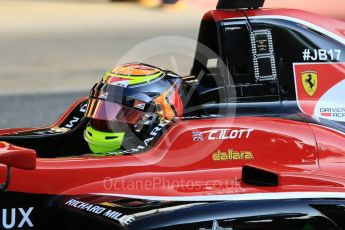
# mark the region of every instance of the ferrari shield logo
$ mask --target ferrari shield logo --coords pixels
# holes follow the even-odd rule
[[[306,72],[302,72],[302,81],[304,89],[308,94],[309,96],[313,96],[315,93],[317,89],[318,85],[318,77],[317,72],[313,71],[304,71]]]

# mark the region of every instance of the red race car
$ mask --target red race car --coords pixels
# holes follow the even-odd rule
[[[345,193],[345,23],[303,11],[283,9],[261,9],[264,1],[220,0],[216,10],[207,12],[202,19],[194,62],[190,76],[181,77],[170,71],[142,63],[132,63],[120,66],[108,72],[103,79],[92,88],[90,95],[75,102],[54,125],[43,128],[1,130],[0,142],[1,183],[0,204],[2,215],[0,229],[28,228],[45,229],[87,227],[123,229],[345,229],[344,217]]]

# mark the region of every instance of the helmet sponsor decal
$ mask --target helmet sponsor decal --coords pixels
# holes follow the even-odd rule
[[[336,121],[345,122],[345,104],[344,100],[345,84],[345,63],[298,63],[294,65],[294,72],[296,92],[296,97],[298,105],[302,112],[311,116]]]
[[[146,105],[147,104],[141,101],[135,100],[134,104],[134,108],[136,108],[140,110],[144,110]]]
[[[98,97],[98,98],[106,100],[108,97],[109,93],[107,92],[101,92]]]
[[[111,77],[109,81],[108,81],[110,85],[120,86],[121,87],[126,88],[128,86],[131,79],[125,78],[122,79],[118,77],[112,77],[112,79]]]

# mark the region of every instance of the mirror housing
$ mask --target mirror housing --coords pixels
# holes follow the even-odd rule
[[[25,170],[34,170],[36,167],[36,153],[34,150],[20,147],[13,145],[10,144],[6,142],[0,142],[0,164],[3,164],[9,167],[12,167]]]
[[[0,191],[4,191],[5,192],[9,186],[11,179],[11,169],[12,167],[25,170],[34,170],[36,167],[36,151],[33,150],[12,145],[6,142],[0,142],[0,164],[3,164],[7,166],[7,171],[6,180],[4,184],[0,184]]]

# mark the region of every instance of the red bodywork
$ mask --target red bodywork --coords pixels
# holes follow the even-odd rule
[[[149,151],[135,155],[104,157],[83,157],[44,159],[38,159],[36,170],[28,171],[14,169],[9,191],[43,194],[123,194],[161,196],[179,196],[283,192],[345,192],[345,142],[345,134],[329,128],[307,123],[279,118],[259,117],[236,117],[232,118],[221,118],[177,121],[159,141]],[[296,10],[247,10],[249,16],[268,15],[282,15],[296,18],[311,22],[340,36],[344,37],[344,25],[334,20]],[[277,173],[279,180],[278,186],[272,186],[260,187],[247,184],[240,180],[243,165],[250,165]],[[243,13],[239,11],[211,11],[205,15],[204,20],[211,19],[217,21],[229,18],[244,17]],[[208,133],[197,140],[193,140],[193,133]],[[22,129],[3,130],[1,134],[22,131]],[[0,173],[0,181],[5,181],[5,166]],[[226,159],[225,154],[237,159]],[[51,127],[58,125],[62,118]],[[77,103],[67,113],[73,110]]]
[[[44,159],[38,159],[36,169],[32,171],[13,169],[13,175],[9,191],[45,194],[86,194],[90,193],[177,196],[181,196],[201,194],[218,194],[260,192],[295,191],[329,191],[331,186],[332,191],[344,191],[344,182],[342,178],[345,174],[343,163],[345,156],[345,152],[343,148],[345,135],[327,128],[304,123],[277,118],[251,117],[235,118],[210,119],[189,121],[178,121],[159,141],[154,148],[144,153],[133,155],[96,158],[92,157]],[[240,182],[242,168],[245,164],[278,171],[281,177],[280,186],[259,188]],[[248,137],[246,133],[242,133],[241,138],[222,140],[207,140],[207,134],[202,141],[192,141],[192,132],[222,129],[225,127],[234,130],[253,129]],[[246,151],[252,153],[253,159],[223,160],[214,160],[214,154],[219,151],[226,152],[230,149],[237,151]],[[134,189],[129,189],[135,181],[146,181],[147,186],[139,186]],[[218,138],[222,135],[222,131],[210,133],[210,138]],[[225,133],[225,137],[229,137],[231,132]],[[4,167],[1,175],[5,176]],[[18,130],[9,130],[13,132]]]

